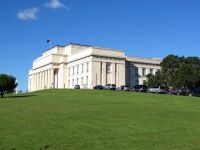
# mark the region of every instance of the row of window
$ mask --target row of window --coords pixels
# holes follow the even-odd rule
[[[83,86],[84,85],[88,85],[88,76],[85,77],[85,83],[84,81],[84,77],[74,79],[70,80],[68,80],[68,87],[72,87],[71,86],[73,87],[75,85],[79,85]]]
[[[147,75],[146,70],[146,68],[142,68],[142,76],[146,76]],[[153,74],[153,70],[154,69],[150,68],[150,74]]]
[[[146,76],[147,74],[147,70],[146,72],[147,68],[142,68],[142,76]],[[154,73],[153,68],[150,68],[149,73],[152,74]],[[138,72],[138,68],[135,68],[135,74],[138,75],[139,73]]]
[[[83,64],[85,63],[81,64],[68,68],[68,76],[76,74],[77,74],[81,73],[79,72],[84,73],[84,68],[86,64],[86,68],[85,71],[88,72],[89,70],[89,63],[87,63]]]

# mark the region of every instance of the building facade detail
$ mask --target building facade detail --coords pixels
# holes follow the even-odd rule
[[[33,66],[28,75],[28,91],[30,92],[47,89],[58,88],[72,88],[76,85],[80,85],[81,88],[88,88],[90,89],[97,85],[115,84],[117,86],[126,85],[133,86],[137,84],[144,84],[146,81],[146,75],[150,73],[154,74],[160,67],[161,59],[148,59],[136,57],[126,57],[124,51],[115,50],[106,48],[102,48],[91,46],[76,44],[71,44],[66,46],[56,46],[43,53],[42,56],[33,61]]]

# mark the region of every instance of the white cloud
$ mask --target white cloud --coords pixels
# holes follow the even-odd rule
[[[66,7],[60,0],[50,0],[49,2],[45,4],[45,6],[53,9],[63,8],[67,8]]]
[[[39,10],[37,7],[32,7],[34,8],[30,8],[23,10],[19,10],[19,12],[17,14],[17,18],[18,18],[22,20],[36,20],[37,18],[37,14]]]

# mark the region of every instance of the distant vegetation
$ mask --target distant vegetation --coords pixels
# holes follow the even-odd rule
[[[200,59],[197,57],[181,57],[173,55],[168,55],[161,63],[161,70],[157,71],[155,75],[152,74],[148,74],[147,76],[148,80],[147,85],[150,86],[161,85],[166,87],[175,88],[182,88],[182,87],[190,89],[194,87],[200,86]]]
[[[4,74],[0,74],[0,92],[1,98],[3,98],[5,93],[10,93],[14,91],[17,86],[16,79],[15,77],[8,75]]]

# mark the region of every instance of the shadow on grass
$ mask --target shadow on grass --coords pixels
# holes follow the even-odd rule
[[[37,95],[6,95],[8,96],[3,96],[5,97],[1,99],[5,99],[10,98],[8,99],[13,98],[24,98],[36,96]]]

